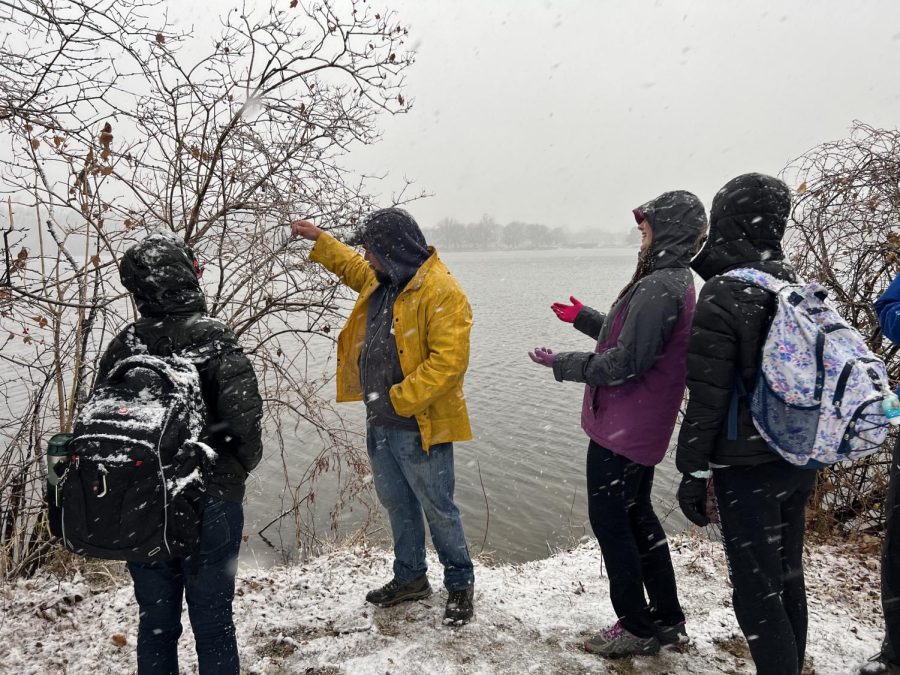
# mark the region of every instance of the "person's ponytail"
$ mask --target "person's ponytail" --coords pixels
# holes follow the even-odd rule
[[[652,245],[646,249],[640,251],[635,271],[633,276],[629,283],[623,288],[616,299],[616,303],[623,298],[639,281],[650,273],[652,269],[653,257],[652,251],[653,247]]]

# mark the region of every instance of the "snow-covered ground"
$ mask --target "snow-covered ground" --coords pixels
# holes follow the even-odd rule
[[[754,673],[752,665],[731,608],[721,545],[696,537],[684,536],[671,540],[681,599],[688,618],[689,643],[665,650],[657,657],[606,661],[581,651],[583,637],[613,622],[599,550],[591,541],[550,558],[521,565],[476,566],[476,620],[459,629],[442,625],[445,591],[438,591],[428,600],[380,610],[364,603],[365,592],[390,577],[390,554],[374,547],[338,550],[301,565],[284,568],[240,571],[235,616],[244,672],[273,674],[404,673]],[[80,577],[65,581],[47,577],[0,587],[0,673],[134,673],[137,610],[127,578],[97,590]],[[878,649],[881,636],[878,560],[829,547],[810,547],[805,558],[810,615],[807,673],[847,675]],[[182,672],[197,672],[193,643],[185,612],[185,631],[181,643]],[[439,564],[431,558],[429,575],[434,589],[441,589]]]

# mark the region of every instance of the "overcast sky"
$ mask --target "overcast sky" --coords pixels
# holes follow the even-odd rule
[[[357,169],[392,175],[382,189],[386,197],[405,175],[434,196],[409,207],[425,227],[448,215],[468,222],[490,213],[501,223],[518,220],[573,227],[633,227],[629,209],[667,189],[691,189],[708,205],[716,190],[731,177],[751,170],[777,174],[792,159],[818,143],[846,136],[853,119],[894,129],[900,114],[900,2],[798,2],[711,0],[692,2],[537,0],[381,0],[398,11],[418,49],[417,62],[409,72],[407,93],[415,102],[411,113],[382,120],[384,135],[381,144],[356,150],[349,162]]]

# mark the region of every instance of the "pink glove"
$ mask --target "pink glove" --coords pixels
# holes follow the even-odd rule
[[[574,323],[575,319],[582,308],[584,304],[572,296],[570,296],[571,306],[563,303],[552,303],[551,308],[560,320],[569,323]]]
[[[541,365],[548,367],[552,367],[554,363],[556,356],[551,349],[544,347],[539,347],[528,353],[532,361]]]

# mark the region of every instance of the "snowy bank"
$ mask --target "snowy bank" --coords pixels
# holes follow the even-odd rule
[[[690,638],[687,644],[665,649],[658,657],[605,661],[580,650],[583,637],[613,622],[599,550],[592,542],[525,565],[476,566],[476,620],[460,629],[441,625],[446,593],[441,589],[439,565],[432,557],[429,574],[436,593],[428,600],[380,610],[364,603],[365,592],[389,579],[391,557],[386,551],[370,548],[339,550],[300,565],[266,570],[241,569],[234,613],[244,673],[275,674],[402,673],[750,673],[754,671],[731,608],[724,558],[719,544],[686,535],[670,541]],[[137,610],[128,578],[99,591],[80,578],[67,581],[45,578],[0,586],[0,673],[134,673]],[[829,547],[810,547],[805,556],[810,618],[807,673],[845,675],[878,650],[881,637],[878,560]],[[193,641],[185,612],[185,631],[180,645],[183,672],[197,672]]]

